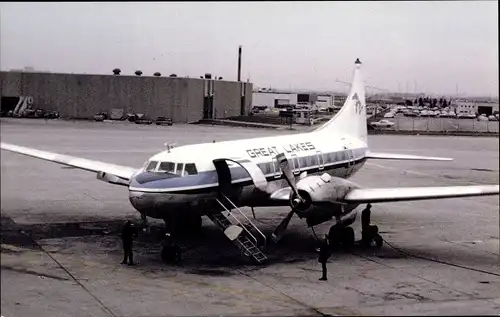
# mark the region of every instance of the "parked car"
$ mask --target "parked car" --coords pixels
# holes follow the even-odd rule
[[[26,109],[22,115],[21,116],[25,118],[43,118],[45,114],[45,110],[44,110],[40,108],[35,108],[37,109]]]
[[[135,124],[145,124],[149,125],[153,123],[153,120],[152,120],[148,118],[143,114],[136,114]]]
[[[381,120],[377,122],[371,122],[370,125],[374,127],[383,128],[387,128],[392,127],[396,124],[395,123],[388,120]]]
[[[55,119],[60,117],[60,115],[57,111],[53,110],[51,111],[46,111],[44,114],[44,118],[49,119]]]
[[[459,118],[466,118],[473,119],[477,117],[473,114],[467,113],[461,113],[456,116]]]
[[[99,113],[94,116],[94,120],[97,121],[102,121],[107,119],[108,118],[108,114],[105,112],[101,112]]]
[[[485,116],[487,115],[482,114],[478,116],[477,119],[479,121],[488,121],[488,117]]]
[[[498,121],[497,117],[493,115],[489,115],[491,116],[488,116],[488,120],[491,121]]]
[[[404,114],[404,116],[409,117],[416,117],[420,116],[420,114],[418,110],[411,110],[413,111],[408,111],[408,112]]]
[[[173,123],[171,118],[168,118],[161,116],[156,119],[156,125],[166,125],[171,126]]]

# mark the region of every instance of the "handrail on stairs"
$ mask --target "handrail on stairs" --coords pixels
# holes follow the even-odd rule
[[[266,237],[256,225],[240,210],[225,194],[221,193],[221,194],[225,199],[231,203],[231,204],[251,225],[262,237],[264,240],[264,245],[266,245],[267,241]],[[257,244],[257,241],[256,242]]]

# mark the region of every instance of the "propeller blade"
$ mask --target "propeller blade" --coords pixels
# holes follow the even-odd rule
[[[276,158],[284,175],[287,182],[293,191],[302,202],[302,199],[299,194],[295,183],[295,178],[294,178],[292,170],[284,153],[281,153],[276,156]]]
[[[280,240],[288,225],[291,220],[291,219],[294,214],[294,210],[292,209],[282,221],[275,230],[271,236],[271,240],[272,239],[274,243],[276,243]]]

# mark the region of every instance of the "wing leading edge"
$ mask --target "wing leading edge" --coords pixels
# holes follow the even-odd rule
[[[128,181],[136,171],[136,169],[129,167],[106,163],[98,161],[81,158],[39,150],[29,148],[1,142],[0,145],[1,149],[32,157],[33,157],[60,164],[77,168],[84,170],[98,173],[98,178],[101,179],[107,174],[113,175],[124,181]],[[117,181],[111,183],[126,185],[126,183]]]
[[[386,153],[374,152],[369,152],[366,154],[366,158],[371,159],[378,159],[399,160],[416,160],[437,161],[453,161],[453,158],[437,157],[419,156],[415,155],[397,154]]]
[[[344,202],[351,203],[372,203],[404,201],[438,199],[464,197],[495,195],[499,195],[499,185],[474,185],[472,186],[456,186],[434,187],[407,187],[385,188],[368,188],[352,189],[344,198]]]
[[[423,200],[454,198],[479,196],[498,195],[500,191],[499,185],[475,185],[471,186],[455,186],[433,187],[404,187],[382,188],[362,188],[350,190],[339,203],[376,203],[406,201]],[[290,187],[286,187],[274,192],[271,196],[271,200],[282,201],[288,201],[291,191]]]

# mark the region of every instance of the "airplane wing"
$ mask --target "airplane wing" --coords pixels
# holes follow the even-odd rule
[[[386,153],[368,152],[365,156],[366,158],[371,159],[379,159],[400,160],[418,160],[439,161],[451,161],[454,159],[452,158],[437,157],[419,156],[415,155],[397,154]]]
[[[1,149],[49,161],[64,165],[73,167],[87,171],[98,173],[98,179],[106,181],[114,184],[128,186],[128,181],[137,170],[137,169],[129,167],[106,163],[98,161],[81,158],[60,154],[44,151],[29,148],[5,143],[1,142],[0,146]]]
[[[368,203],[391,202],[402,201],[421,200],[476,196],[497,195],[500,193],[499,189],[500,185],[475,185],[471,186],[455,186],[433,187],[406,187],[384,188],[367,188],[353,189],[347,193],[343,200],[344,202],[351,203]]]
[[[348,192],[342,200],[338,201],[340,203],[376,203],[419,200],[425,200],[451,198],[479,196],[494,195],[498,195],[500,191],[499,185],[475,185],[471,186],[455,186],[433,187],[404,187],[382,188],[365,188],[353,189]],[[291,187],[285,187],[273,193],[270,198],[279,201],[288,201],[291,191]]]

